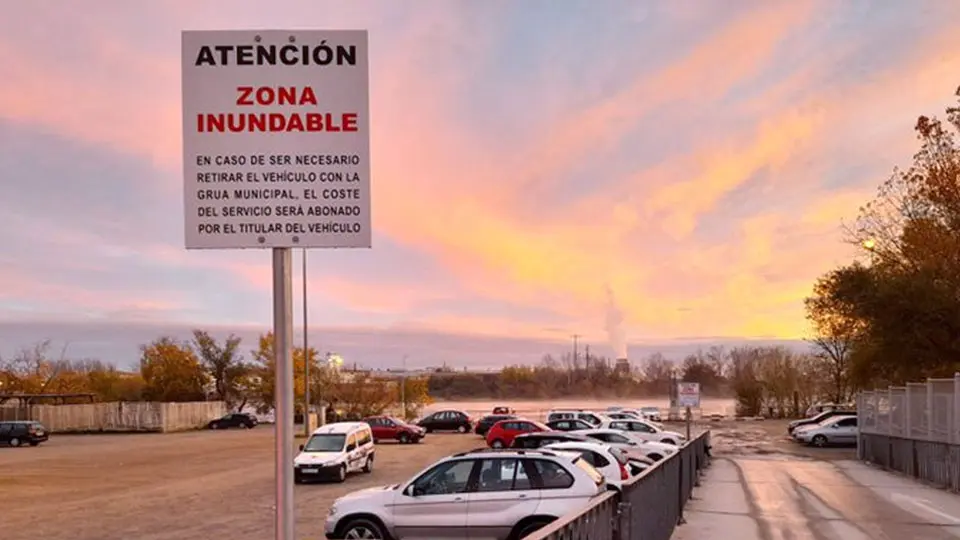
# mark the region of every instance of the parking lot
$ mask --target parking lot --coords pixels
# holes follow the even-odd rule
[[[64,539],[79,540],[208,540],[220,538],[259,540],[273,536],[273,429],[265,425],[252,430],[208,431],[174,434],[53,436],[50,441],[35,448],[0,448],[0,510],[4,540]],[[407,445],[385,443],[378,445],[375,472],[350,476],[344,484],[295,485],[297,538],[316,540],[323,537],[323,520],[333,499],[360,488],[404,481],[442,456],[485,445],[476,435],[431,434],[421,444]]]

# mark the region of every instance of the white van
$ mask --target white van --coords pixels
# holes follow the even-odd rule
[[[298,484],[312,480],[334,480],[342,483],[349,473],[361,471],[365,473],[372,473],[375,456],[375,447],[371,430],[366,422],[342,422],[325,425],[315,430],[305,444],[300,446],[300,452],[294,460],[294,481]]]

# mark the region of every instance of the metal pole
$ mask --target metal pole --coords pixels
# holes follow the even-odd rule
[[[311,402],[310,397],[310,362],[308,332],[307,274],[307,251],[305,247],[302,251],[302,293],[303,315],[303,340],[304,374],[305,393],[304,396],[304,424],[306,437],[310,437],[310,406]]]
[[[402,418],[402,420],[407,421],[407,412],[405,396],[406,363],[407,355],[404,355],[402,359],[401,388],[400,386],[401,392]]]
[[[294,380],[292,356],[293,338],[292,268],[292,250],[288,248],[273,248],[273,294],[275,377],[275,540],[294,540],[293,470],[294,418]]]

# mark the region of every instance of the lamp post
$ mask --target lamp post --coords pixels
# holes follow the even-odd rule
[[[303,344],[304,372],[304,383],[305,387],[304,398],[304,424],[306,437],[310,436],[310,362],[308,332],[307,280],[307,251],[305,247],[302,251],[302,293],[303,315]]]

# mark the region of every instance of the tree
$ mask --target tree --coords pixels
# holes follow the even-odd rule
[[[149,344],[141,347],[140,373],[144,381],[143,396],[150,401],[175,402],[201,401],[205,399],[205,388],[208,378],[197,356],[189,344],[178,342],[168,337],[162,337]]]
[[[832,398],[835,403],[845,402],[849,396],[850,384],[850,361],[852,351],[857,340],[861,338],[864,331],[864,323],[857,315],[856,306],[839,294],[839,289],[845,285],[842,281],[844,274],[840,271],[833,271],[818,279],[814,286],[813,295],[804,300],[807,316],[814,330],[814,337],[810,340],[821,360],[832,387]]]
[[[261,408],[269,408],[275,405],[275,340],[272,332],[268,332],[259,336],[258,349],[251,351],[254,362],[251,372],[251,381],[252,393]],[[303,403],[305,391],[305,358],[302,347],[294,347],[293,354],[294,388],[295,409],[298,413],[303,411]],[[319,356],[316,350],[311,347],[307,355],[311,364],[311,402],[317,405],[319,396],[328,394],[322,385],[329,382],[321,371],[318,361]]]
[[[667,359],[660,353],[654,353],[647,358],[643,365],[643,371],[644,379],[650,389],[650,392],[655,395],[668,395],[671,391],[670,386],[673,379],[675,366],[674,363]]]
[[[249,385],[250,366],[244,363],[242,356],[239,352],[240,338],[232,334],[226,338],[222,345],[205,331],[193,330],[194,339],[193,346],[206,370],[213,381],[217,399],[224,401],[230,406],[238,406],[238,410],[242,410],[248,398],[246,391]]]
[[[824,277],[808,308],[812,321],[825,327],[821,337],[842,338],[853,333],[855,337],[850,348],[845,351],[851,383],[901,383],[926,377],[949,376],[960,366],[960,151],[954,135],[960,130],[960,107],[951,107],[946,110],[947,123],[922,115],[914,126],[921,146],[908,170],[897,170],[881,185],[875,198],[862,208],[855,224],[847,230],[848,241],[867,250],[870,262],[843,267]]]

